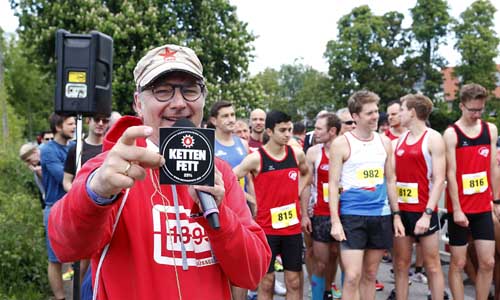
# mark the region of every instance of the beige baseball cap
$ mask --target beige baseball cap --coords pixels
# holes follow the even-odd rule
[[[186,72],[194,76],[199,79],[204,80],[202,64],[193,50],[189,48],[177,45],[167,44],[149,51],[137,64],[134,70],[134,79],[136,84],[137,90],[140,90],[155,80],[161,75],[169,72],[176,71]]]

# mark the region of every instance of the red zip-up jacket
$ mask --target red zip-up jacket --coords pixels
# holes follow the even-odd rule
[[[203,217],[194,217],[200,210],[189,195],[187,186],[161,185],[161,192],[168,199],[163,199],[155,192],[149,170],[145,179],[136,182],[127,195],[123,193],[113,204],[102,206],[95,204],[86,191],[86,182],[90,174],[101,165],[108,153],[104,152],[84,165],[74,180],[72,188],[51,210],[48,229],[51,244],[59,260],[63,262],[69,262],[91,257],[94,283],[98,263],[105,246],[109,243],[109,249],[103,261],[98,282],[98,299],[212,299],[216,300],[230,299],[230,284],[251,289],[255,288],[268,269],[271,255],[264,232],[252,219],[244,198],[244,194],[229,165],[216,158],[216,166],[222,174],[226,193],[219,208],[221,228],[217,231],[212,229]],[[139,118],[132,117],[122,117],[106,136],[102,151],[110,150],[126,128],[142,124]],[[112,229],[120,206],[126,200],[114,233]],[[137,139],[137,145],[146,147],[145,139]],[[158,178],[158,170],[152,170],[155,178]],[[174,205],[175,193],[179,205]]]

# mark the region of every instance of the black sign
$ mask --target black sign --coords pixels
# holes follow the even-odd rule
[[[179,128],[171,127],[169,128],[160,128],[160,153],[164,156],[166,163],[160,170],[160,184],[207,185],[214,186],[214,129],[188,128]]]

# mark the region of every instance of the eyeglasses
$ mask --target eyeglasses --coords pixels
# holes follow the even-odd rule
[[[52,137],[48,137],[44,138],[45,141],[49,141],[55,139]]]
[[[100,123],[102,120],[103,124],[106,124],[110,122],[110,119],[108,118],[93,117],[92,119],[93,119],[95,123]]]
[[[352,120],[347,121],[341,123],[351,126],[350,125],[356,124],[356,121]]]
[[[200,98],[204,91],[205,85],[201,83],[194,84],[183,85],[167,84],[163,84],[159,86],[152,86],[151,91],[156,100],[160,102],[165,102],[169,101],[174,97],[176,89],[179,88],[183,99],[189,102],[195,102]]]
[[[473,108],[469,108],[464,105],[463,106],[468,112],[473,113],[483,113],[485,109],[484,107],[482,108],[477,109]]]

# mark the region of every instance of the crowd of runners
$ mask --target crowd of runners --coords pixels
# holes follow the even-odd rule
[[[236,120],[235,106],[226,100],[214,103],[206,120],[208,126],[215,129],[216,178],[214,187],[161,186],[157,183],[158,169],[166,160],[158,154],[158,127],[170,127],[178,118],[187,117],[198,127],[202,122],[206,91],[201,63],[191,49],[174,45],[165,45],[149,51],[138,63],[134,72],[136,87],[134,106],[138,117],[122,117],[103,140],[103,154],[85,164],[75,178],[62,200],[55,203],[46,221],[54,261],[91,260],[94,297],[105,299],[131,297],[135,299],[194,298],[243,300],[254,298],[265,300],[281,293],[291,300],[304,298],[304,280],[310,281],[312,299],[375,299],[378,287],[377,274],[381,260],[392,260],[396,287],[388,299],[408,299],[412,251],[416,248],[415,278],[428,284],[432,300],[445,299],[445,275],[454,300],[464,299],[463,272],[475,283],[476,299],[500,298],[498,288],[492,296],[490,290],[500,272],[494,272],[500,251],[495,246],[500,208],[496,126],[481,119],[489,95],[485,88],[477,84],[465,84],[460,91],[460,118],[441,134],[432,128],[428,121],[433,108],[432,100],[421,94],[408,94],[388,104],[385,123],[380,116],[378,94],[364,90],[353,92],[345,107],[333,112],[320,111],[314,121],[314,130],[306,133],[302,122],[293,123],[285,112],[253,109],[247,119]],[[221,231],[212,230],[199,214],[194,188],[212,194],[221,212]],[[448,221],[450,265],[448,274],[442,274],[439,229],[442,221]],[[274,274],[277,267],[284,270],[284,287],[278,285]],[[439,206],[447,208],[447,220],[438,218]],[[162,285],[168,278],[173,285]],[[304,278],[304,261],[308,276]],[[443,193],[446,200],[440,206]]]

